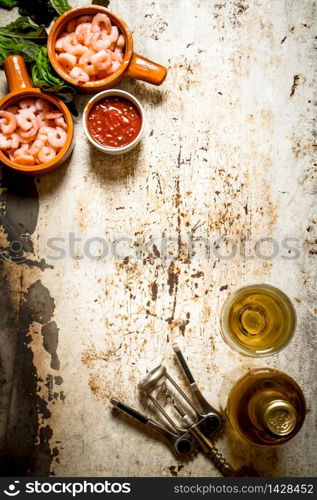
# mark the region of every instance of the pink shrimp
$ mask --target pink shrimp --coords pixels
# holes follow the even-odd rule
[[[91,27],[91,23],[83,23],[81,24],[80,24],[76,27],[75,34],[79,43],[83,43],[84,45],[88,46],[92,38]]]
[[[65,130],[67,130],[67,126],[64,116],[62,116],[58,118],[55,118],[54,123],[55,121],[55,125],[60,127],[64,129]]]
[[[38,121],[40,127],[45,126],[46,124],[45,119],[44,117],[46,113],[44,112],[40,112],[36,114],[36,117]],[[48,111],[47,113],[49,113]]]
[[[19,107],[22,109],[28,109],[34,112],[36,111],[35,104],[35,100],[33,99],[24,99],[19,102]]]
[[[63,40],[63,45],[65,52],[73,55],[77,55],[79,56],[81,55],[87,51],[87,47],[84,46],[80,44],[75,33],[69,33]]]
[[[5,134],[0,133],[0,149],[3,150],[11,149],[11,139],[7,136],[3,135]]]
[[[36,135],[40,126],[40,122],[37,120],[34,124],[30,129],[26,131],[22,130],[19,133],[20,137],[24,139],[32,137]]]
[[[27,154],[27,153],[29,150],[29,145],[25,144],[23,144],[24,145],[20,146],[20,148],[15,150],[14,155],[14,157],[21,155]]]
[[[91,23],[93,18],[93,16],[91,15],[82,15],[84,16],[80,16],[77,20],[77,25],[84,23]]]
[[[19,138],[20,143],[23,144],[28,144],[35,140],[36,138],[36,132],[34,135],[26,136],[28,137],[24,137],[20,134],[24,131],[23,130],[19,128],[15,130]]]
[[[23,131],[27,131],[31,129],[32,128],[39,128],[37,119],[33,111],[32,111],[28,109],[22,109],[24,110],[20,110],[19,114],[17,116],[17,122],[20,127]]]
[[[29,150],[31,154],[35,156],[36,155],[38,154],[40,150],[44,147],[45,143],[45,142],[39,139],[36,139],[30,147]]]
[[[63,41],[67,34],[65,31],[56,41],[55,46],[55,50],[58,52],[62,52],[64,50],[63,45]]]
[[[19,147],[20,139],[19,135],[17,133],[13,133],[7,138],[10,140],[11,144],[11,148],[14,150],[15,150]]]
[[[104,36],[102,36],[103,31],[105,33],[107,32],[103,29],[102,32],[98,32],[94,33],[90,43],[90,45],[93,50],[93,51],[98,52],[102,50],[106,50],[111,46],[111,42],[109,39],[108,35]]]
[[[66,26],[66,31],[69,33],[71,33],[75,31],[77,24],[78,24],[77,19],[73,19],[69,21]]]
[[[8,156],[11,161],[15,161],[14,155],[14,151],[16,150],[13,149],[8,149],[10,150],[6,150],[5,152]]]
[[[48,135],[47,136],[49,144],[55,148],[62,148],[64,145],[66,141],[67,135],[64,129],[60,128],[61,127],[56,127],[56,129],[51,129],[48,131]]]
[[[98,71],[92,61],[92,54],[90,53],[86,53],[81,56],[78,62],[78,66],[84,70],[89,76],[93,76],[96,75],[97,71]]]
[[[75,55],[66,53],[62,53],[57,56],[58,63],[59,62],[64,69],[68,72],[70,72],[76,64],[77,63],[77,59]]]
[[[28,153],[24,154],[22,154],[18,156],[15,157],[15,162],[22,165],[27,166],[32,166],[35,164],[35,160],[34,156]]]
[[[109,18],[106,14],[101,13],[94,15],[91,25],[91,30],[93,33],[101,30],[102,25],[104,26],[108,34],[110,35],[112,26],[111,22]]]
[[[96,68],[100,71],[108,69],[111,65],[112,57],[108,51],[102,50],[92,56],[91,59]]]
[[[121,63],[117,61],[113,61],[112,64],[112,68],[111,66],[112,72],[113,73],[119,69],[121,65]]]
[[[112,26],[110,35],[109,36],[109,40],[111,43],[112,44],[117,42],[119,35],[119,31],[117,26]]]
[[[45,115],[44,116],[46,120],[55,120],[55,119],[60,117],[63,116],[63,113],[58,111],[53,111],[51,112],[45,113]]]
[[[117,47],[121,49],[123,49],[125,45],[125,40],[123,35],[121,34],[120,34],[117,41]]]
[[[123,61],[123,55],[121,49],[117,47],[114,51],[114,59],[120,63],[124,62]]]
[[[46,112],[50,110],[51,108],[51,107],[50,103],[46,100],[42,98],[40,98],[36,100],[35,105],[36,111],[42,111]]]
[[[0,110],[0,126],[2,131],[5,135],[13,133],[17,126],[17,120],[14,114],[8,111],[2,110]]]
[[[89,76],[83,69],[76,66],[71,70],[72,71],[68,74],[76,81],[85,83],[89,81]]]
[[[54,159],[56,155],[56,150],[52,147],[48,145],[49,146],[44,146],[39,152],[37,156],[39,160],[41,163],[45,163]]]

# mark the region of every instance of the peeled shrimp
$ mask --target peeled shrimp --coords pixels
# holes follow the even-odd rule
[[[19,138],[20,143],[22,144],[26,144],[30,143],[36,139],[36,133],[32,135],[25,137],[24,137],[20,134],[23,132],[22,129],[16,129],[16,132]]]
[[[83,82],[85,83],[89,81],[89,75],[82,69],[78,67],[74,67],[69,74],[75,80],[79,82]]]
[[[0,149],[6,150],[7,149],[11,149],[12,147],[12,141],[10,137],[3,135],[5,134],[0,133]]]
[[[27,154],[22,154],[18,156],[15,156],[15,162],[22,165],[29,166],[33,166],[35,163],[35,159],[33,155],[26,153]]]
[[[123,62],[125,41],[124,35],[120,33],[119,29],[117,25],[113,25],[109,17],[103,13],[99,13],[94,16],[81,16],[76,19],[72,20],[68,23],[65,31],[61,34],[56,42],[57,57],[61,65],[68,74],[78,83],[84,84],[90,81],[94,81],[106,78],[118,69]]]
[[[90,53],[86,53],[81,56],[78,62],[78,66],[81,68],[90,76],[96,75],[96,74],[98,70],[92,61],[92,54]]]
[[[113,73],[119,69],[121,65],[121,63],[117,61],[113,61],[112,63],[111,70],[112,68],[112,73]]]
[[[18,122],[21,128],[21,130],[19,130],[19,136],[22,138],[29,138],[35,136],[37,132],[40,127],[40,122],[34,114],[34,119],[30,118],[32,124],[30,129],[26,130],[21,127],[21,122],[25,121],[22,116],[22,120],[19,121],[19,114],[18,116]],[[29,120],[26,122],[29,123]]]
[[[45,143],[45,142],[39,139],[36,139],[30,147],[29,150],[31,154],[35,156],[36,155],[38,154],[40,150],[44,147]]]
[[[19,107],[22,109],[28,109],[32,111],[33,112],[37,111],[36,110],[35,106],[34,99],[24,99],[19,102]]]
[[[76,64],[77,63],[77,59],[75,55],[67,53],[62,53],[57,56],[58,63],[59,62],[64,69],[68,72],[70,72]]]
[[[17,133],[14,133],[9,136],[8,135],[8,140],[9,140],[11,144],[11,148],[15,150],[16,149],[19,147],[20,139],[20,138]]]
[[[80,16],[77,21],[77,25],[84,23],[91,23],[93,18],[93,16],[91,15],[82,15],[84,16]]]
[[[102,32],[98,32],[94,33],[90,43],[91,48],[96,52],[109,49],[111,45],[111,40],[110,42],[109,37],[107,34],[104,38],[102,35],[103,31],[105,34],[106,32],[104,29]]]
[[[13,133],[17,126],[17,122],[16,118],[14,114],[8,111],[2,110],[0,110],[0,126],[2,131],[5,135]]]
[[[56,151],[53,147],[49,146],[44,146],[39,152],[37,156],[39,160],[41,163],[45,163],[54,159],[56,155]]]
[[[58,111],[53,111],[51,112],[46,112],[44,116],[46,120],[55,120],[55,119],[63,116],[63,113]]]
[[[122,49],[123,49],[123,48],[125,44],[125,40],[123,35],[121,34],[120,34],[117,41],[117,48]]]
[[[55,118],[54,123],[55,121],[55,125],[60,127],[64,129],[65,130],[67,129],[67,125],[65,121],[64,116],[59,117],[61,118]]]
[[[114,51],[114,59],[120,63],[124,62],[123,61],[123,55],[121,49],[117,47]]]
[[[110,35],[112,27],[111,21],[110,21],[109,17],[105,14],[100,13],[96,15],[95,15],[92,21],[91,26],[91,30],[93,33],[101,30],[101,27],[104,26],[108,34]]]
[[[20,148],[15,150],[14,155],[14,157],[21,155],[22,155],[26,154],[29,150],[29,146],[27,144],[23,144],[24,145],[20,146]]]
[[[24,110],[20,110],[19,114],[18,114],[16,119],[18,124],[23,131],[27,131],[31,129],[31,128],[35,128],[39,129],[38,124],[35,114],[31,110],[27,109],[22,109]]]
[[[91,59],[96,68],[101,71],[109,68],[111,64],[112,60],[110,53],[104,50],[102,50],[92,56]]]
[[[76,27],[75,34],[79,43],[83,43],[84,45],[88,45],[91,41],[92,37],[91,28],[91,23],[84,23],[80,24]]]
[[[67,53],[80,56],[81,55],[87,51],[87,47],[84,46],[80,44],[75,33],[71,33],[69,34],[63,38],[63,47],[66,53]]]
[[[56,41],[55,46],[55,50],[59,52],[62,52],[64,50],[63,43],[64,38],[68,35],[67,34],[65,31]]]
[[[77,19],[73,19],[69,21],[66,26],[66,31],[70,33],[74,32],[76,28],[77,24]]]
[[[63,113],[55,106],[51,105],[46,99],[41,98],[37,99],[30,98],[28,99],[22,99],[17,106],[11,106],[9,110],[0,110],[0,149],[4,151],[7,157],[12,161],[21,165],[30,166],[49,161],[55,157],[66,142],[67,136],[67,125],[65,121]],[[12,128],[11,121],[15,122],[15,127],[12,133],[8,134],[3,133],[2,127]]]
[[[119,31],[117,27],[118,26],[112,26],[111,32],[109,36],[109,40],[111,43],[112,44],[117,42],[119,35]]]
[[[61,127],[56,127],[56,129],[50,129],[48,132],[47,137],[49,144],[55,148],[62,148],[64,145],[66,141],[67,135],[64,129],[60,128]]]
[[[30,153],[28,145],[22,145],[20,148],[15,151],[13,155],[14,157],[14,161],[17,163],[28,166],[31,166],[35,164],[35,160],[34,156]]]
[[[51,108],[50,104],[47,100],[40,98],[38,99],[36,99],[35,104],[36,111],[49,111]]]

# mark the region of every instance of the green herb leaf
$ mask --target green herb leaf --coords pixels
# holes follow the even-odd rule
[[[39,25],[44,24],[45,26],[49,26],[53,19],[57,17],[57,13],[49,0],[18,0],[19,10],[19,14],[23,16],[27,16],[34,22]]]
[[[67,1],[68,0],[50,0],[51,5],[54,7],[54,8],[60,15],[69,10],[72,8]]]
[[[7,37],[0,33],[0,66],[2,66],[5,58],[11,55],[20,55],[24,58],[26,62],[30,62],[34,61],[36,57],[39,50],[39,46],[31,41],[25,41],[24,39],[16,37],[16,38]]]
[[[92,0],[92,3],[93,5],[97,5],[102,6],[107,8],[109,6],[110,0]]]
[[[65,102],[70,102],[74,97],[76,93],[74,89],[68,85],[56,74],[49,61],[46,47],[41,47],[38,53],[35,61],[32,66],[32,76],[33,84],[37,87],[48,92],[53,92]]]
[[[0,7],[7,9],[11,9],[17,5],[18,4],[18,0],[0,0]]]
[[[4,27],[0,27],[0,33],[7,36],[14,37],[20,37],[26,39],[43,39],[44,42],[47,38],[47,33],[44,25],[38,26],[30,23],[27,17],[23,16],[24,17],[19,17],[14,21]]]

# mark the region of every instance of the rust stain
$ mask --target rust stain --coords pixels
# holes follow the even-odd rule
[[[173,465],[169,467],[169,470],[171,474],[173,477],[177,477],[178,476],[178,472],[180,472],[184,467],[184,465]]]
[[[172,261],[168,269],[168,277],[167,282],[169,289],[169,294],[172,295],[177,293],[178,284],[180,271],[180,268],[176,266],[175,261]]]
[[[299,83],[300,77],[297,73],[296,75],[294,75],[293,79],[293,83],[291,89],[290,94],[289,94],[291,98],[295,93],[296,89]]]
[[[158,294],[158,286],[157,282],[153,282],[151,285],[151,295],[152,301],[156,301]]]

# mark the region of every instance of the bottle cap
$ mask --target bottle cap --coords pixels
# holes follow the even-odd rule
[[[282,437],[286,436],[291,433],[294,429],[296,425],[297,419],[297,413],[293,405],[287,401],[283,400],[273,400],[268,403],[265,407],[263,413],[263,423],[268,430],[273,434],[278,437]]]

